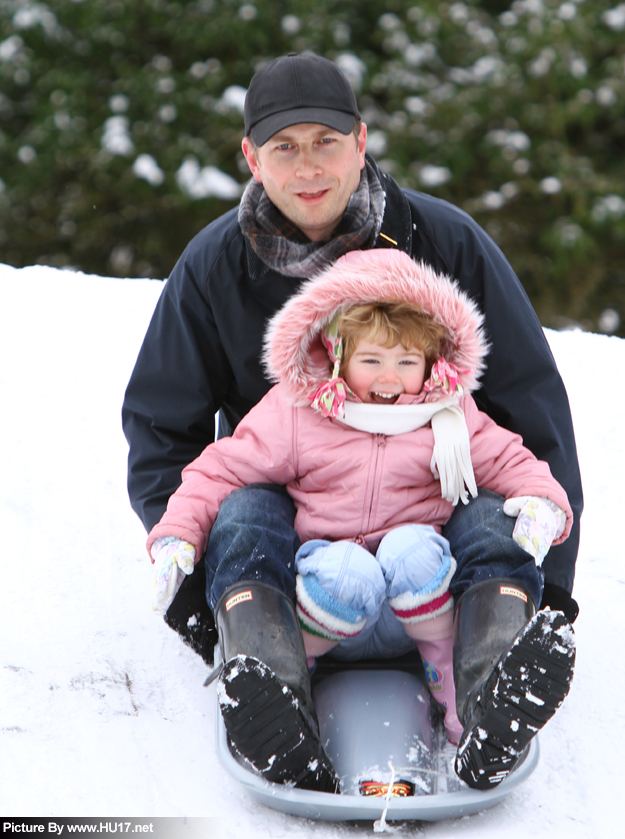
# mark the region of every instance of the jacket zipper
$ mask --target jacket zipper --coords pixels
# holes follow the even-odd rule
[[[382,471],[381,467],[383,462],[383,450],[386,445],[386,436],[382,434],[374,434],[373,445],[375,448],[374,459],[374,463],[367,509],[365,533],[370,533],[372,521],[373,507],[376,500],[379,488],[380,476]]]

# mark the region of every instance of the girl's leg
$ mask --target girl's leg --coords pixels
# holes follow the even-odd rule
[[[336,646],[338,642],[334,640],[322,637],[305,630],[300,622],[302,628],[302,632],[307,659],[307,665],[312,674],[316,659],[324,655]]]
[[[313,664],[315,658],[326,653],[340,642],[357,636],[365,626],[367,617],[378,614],[386,593],[386,584],[377,561],[367,550],[354,542],[347,541],[331,542],[324,540],[312,540],[303,544],[296,556],[296,589],[297,611],[303,634],[309,666]]]
[[[390,532],[381,542],[376,557],[385,576],[389,604],[410,638],[414,640],[422,658],[429,687],[433,697],[445,710],[445,728],[449,741],[457,743],[463,731],[457,716],[453,675],[453,600],[449,592],[449,585],[456,566],[447,541],[430,526],[408,525]]]
[[[463,732],[463,727],[457,715],[455,689],[453,674],[453,611],[449,610],[443,614],[422,623],[406,624],[406,632],[415,642],[423,661],[429,688],[433,697],[445,710],[444,725],[449,741],[457,745]],[[434,636],[429,638],[430,633]]]

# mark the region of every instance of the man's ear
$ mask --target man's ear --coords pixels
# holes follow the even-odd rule
[[[262,183],[260,167],[257,159],[256,148],[250,139],[247,136],[242,139],[242,150],[254,179],[259,183]]]
[[[360,165],[361,171],[365,165],[365,156],[367,137],[367,127],[364,121],[361,125],[359,135],[357,141]]]

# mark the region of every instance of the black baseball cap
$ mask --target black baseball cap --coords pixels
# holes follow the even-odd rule
[[[332,61],[316,55],[291,53],[270,61],[253,76],[246,95],[244,110],[246,135],[250,135],[257,146],[262,146],[277,132],[291,125],[302,123],[316,123],[327,126],[347,135],[354,129],[355,120],[361,119],[354,93],[346,77]]]

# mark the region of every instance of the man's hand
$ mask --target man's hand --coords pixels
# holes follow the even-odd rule
[[[151,554],[154,561],[154,591],[152,603],[153,610],[158,613],[163,613],[167,611],[183,581],[185,576],[191,574],[194,568],[195,552],[193,545],[176,537],[168,536],[157,539],[151,547]]]
[[[504,514],[517,518],[512,537],[528,553],[534,557],[537,566],[541,566],[544,559],[553,541],[564,532],[566,524],[566,514],[553,502],[545,498],[526,496],[507,499],[503,507]]]

